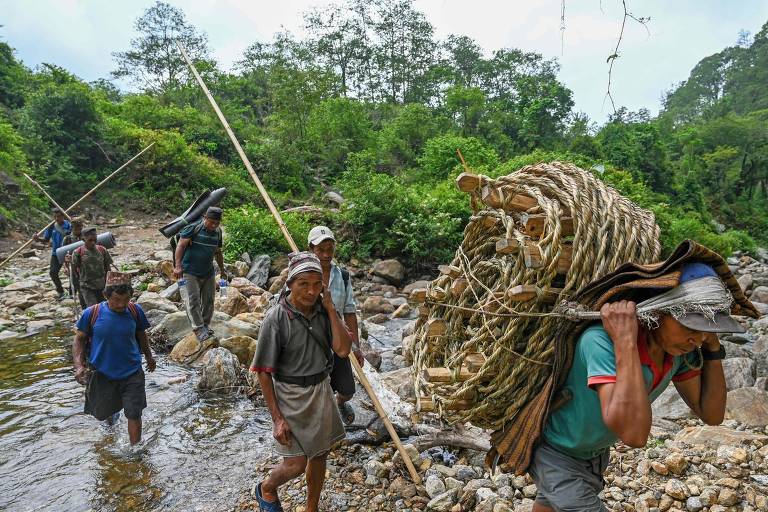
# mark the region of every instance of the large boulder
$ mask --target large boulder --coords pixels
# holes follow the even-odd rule
[[[405,277],[405,268],[398,260],[393,259],[379,261],[373,265],[372,272],[374,275],[385,279],[389,282],[395,285],[400,285]]]
[[[2,292],[22,291],[35,290],[40,288],[41,284],[36,281],[32,280],[23,280],[14,282],[2,288]]]
[[[752,387],[736,389],[727,393],[726,412],[727,417],[738,421],[746,425],[756,427],[765,427],[768,423],[768,392]]]
[[[379,313],[390,314],[395,311],[395,307],[391,303],[381,296],[369,296],[362,305],[362,312],[366,314],[377,314]]]
[[[415,391],[411,376],[411,368],[402,368],[380,374],[382,385],[397,394],[402,400],[411,401],[415,400]]]
[[[744,292],[749,291],[753,284],[753,276],[750,274],[744,274],[737,279],[738,283]]]
[[[193,333],[188,334],[182,340],[175,344],[169,355],[170,360],[183,364],[193,364],[199,361],[204,354],[211,349],[219,346],[217,338],[210,338],[201,343],[197,339]]]
[[[251,364],[257,345],[257,340],[248,336],[234,336],[220,341],[219,345],[233,353],[237,358],[241,364],[247,366]]]
[[[156,309],[170,313],[177,312],[178,309],[174,303],[167,299],[160,296],[158,293],[147,291],[142,293],[136,302],[145,311],[150,311]]]
[[[329,191],[325,193],[324,198],[325,200],[338,206],[342,206],[345,201],[343,197],[338,193],[333,191]]]
[[[228,392],[238,385],[240,374],[240,366],[237,357],[227,349],[219,347],[210,350],[206,356],[206,360],[201,370],[201,375],[197,386],[199,390],[204,391]]]
[[[270,283],[268,290],[271,294],[276,295],[280,293],[285,285],[287,280],[288,270],[286,267],[279,275],[273,278],[269,279]]]
[[[768,286],[756,286],[750,296],[750,300],[763,303],[768,303]]]
[[[265,290],[257,286],[247,279],[243,277],[236,277],[230,282],[230,286],[237,289],[246,297],[257,296],[263,294]]]
[[[262,313],[246,312],[248,313],[242,313],[236,316],[235,319],[241,321],[259,326],[260,326],[265,314]]]
[[[701,445],[716,449],[722,445],[737,446],[741,444],[757,441],[764,443],[768,442],[768,436],[744,431],[739,431],[722,426],[699,426],[695,427],[689,427],[682,430],[675,436],[674,440],[675,444],[684,443],[690,445]]]
[[[259,255],[254,258],[250,268],[245,277],[255,285],[261,288],[265,288],[270,272],[271,258],[267,255]]]
[[[682,399],[674,386],[670,385],[652,404],[652,413],[654,418],[662,418],[670,420],[679,420],[693,417],[693,413],[689,407]]]
[[[402,293],[408,296],[416,289],[426,289],[430,287],[431,281],[425,280],[419,280],[411,283],[407,285],[403,288]]]
[[[261,295],[248,297],[248,308],[250,312],[255,313],[264,314],[268,310],[270,302],[273,296],[270,292],[266,292]]]
[[[223,312],[230,316],[234,316],[249,311],[247,299],[237,288],[227,286],[226,296],[222,297],[217,294],[215,301],[214,310]]]
[[[736,389],[753,386],[756,378],[756,365],[753,360],[745,357],[736,357],[723,360],[722,363],[726,382],[727,390],[730,391]]]

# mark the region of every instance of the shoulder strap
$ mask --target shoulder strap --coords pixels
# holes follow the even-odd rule
[[[93,332],[94,326],[98,318],[99,311],[100,307],[100,303],[96,303],[96,304],[90,307],[91,312],[90,314],[89,323],[90,329],[89,336],[92,336]]]
[[[350,276],[350,274],[348,270],[344,268],[340,267],[339,267],[342,277],[345,288],[349,286]]]
[[[328,344],[319,339],[310,327],[308,321],[302,315],[298,315],[299,322],[303,325],[307,332],[314,341],[318,344],[325,354],[327,360],[329,364],[333,365],[333,352],[330,339]]]
[[[132,316],[134,320],[137,324],[138,326],[139,315],[137,307],[134,302],[128,302],[127,308]]]

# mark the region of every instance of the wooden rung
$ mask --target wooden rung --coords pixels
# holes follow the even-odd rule
[[[451,410],[468,410],[473,408],[476,402],[469,400],[457,400],[445,405],[444,409]],[[418,404],[418,412],[434,412],[436,409],[435,405],[431,398],[427,397],[419,397]]]
[[[451,265],[438,265],[438,271],[444,275],[448,275],[452,279],[459,277],[462,273],[461,268]]]
[[[423,377],[427,382],[436,383],[445,383],[462,382],[468,380],[476,375],[478,372],[471,372],[466,366],[462,366],[458,375],[458,379],[454,380],[453,370],[446,368],[426,368],[423,373]],[[491,371],[483,375],[483,377],[489,379],[494,376],[494,372]]]
[[[524,261],[527,268],[541,268],[544,264],[539,248],[535,245],[526,245],[523,249]],[[567,274],[571,266],[573,245],[563,245],[562,247],[560,256],[557,262],[557,274]]]
[[[480,220],[481,224],[483,228],[488,229],[493,227],[499,223],[500,223],[500,219],[497,217],[486,215]]]
[[[536,238],[540,237],[543,233],[544,226],[546,222],[546,215],[540,214],[534,215],[525,215],[523,221],[525,233],[530,236]],[[573,236],[574,232],[573,219],[572,217],[560,217],[561,231],[561,236]]]
[[[488,206],[492,208],[502,208],[502,194],[497,188],[490,185],[487,185],[482,188],[481,194],[481,198],[484,203]]]
[[[509,254],[517,252],[520,246],[519,240],[515,239],[505,239],[499,239],[496,243],[496,250],[497,254]]]
[[[447,296],[447,292],[442,288],[438,286],[433,286],[429,288],[428,295],[429,299],[434,301],[441,302],[445,300]]]
[[[531,300],[537,297],[537,287],[530,285],[519,285],[511,288],[507,291],[507,298],[512,301],[526,301]],[[554,303],[557,299],[562,291],[560,288],[549,288],[544,291],[542,298],[545,303]]]
[[[447,332],[447,325],[445,321],[437,318],[433,318],[426,322],[426,336],[441,336]]]
[[[457,297],[461,295],[465,291],[469,284],[468,280],[466,278],[460,277],[453,281],[451,285],[450,290],[452,296]]]
[[[470,372],[477,373],[486,362],[486,358],[484,354],[480,353],[469,353],[464,359],[464,364]]]
[[[422,303],[426,301],[427,293],[427,288],[415,288],[411,293],[409,297],[410,301]]]
[[[459,175],[456,179],[456,183],[457,187],[460,191],[468,193],[476,190],[480,187],[481,181],[479,176],[475,174],[471,173],[464,172]]]
[[[510,210],[525,211],[538,205],[538,201],[534,198],[524,194],[515,194],[508,203],[504,205],[506,210]]]

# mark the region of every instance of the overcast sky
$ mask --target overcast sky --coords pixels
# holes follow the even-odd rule
[[[605,100],[607,82],[607,56],[612,53],[619,32],[622,14],[620,0],[565,0],[565,29],[561,46],[561,0],[415,0],[415,6],[425,14],[441,39],[451,33],[471,36],[488,52],[503,47],[513,47],[557,58],[562,66],[560,78],[574,92],[575,110],[586,112],[593,120],[602,123],[612,108]],[[613,76],[613,94],[617,103],[633,110],[647,108],[656,114],[663,92],[687,77],[692,67],[701,59],[735,43],[741,29],[756,33],[768,19],[768,0],[626,0],[634,15],[651,18],[647,30],[634,22],[628,22]],[[114,67],[111,52],[127,49],[134,32],[134,21],[154,0],[0,0],[0,38],[15,48],[20,59],[31,68],[45,61],[59,65],[88,81],[108,77]],[[171,4],[183,9],[189,21],[207,34],[216,59],[224,69],[228,69],[255,40],[269,41],[275,32],[284,28],[299,36],[303,34],[303,12],[312,7],[333,3],[319,0],[169,0]]]

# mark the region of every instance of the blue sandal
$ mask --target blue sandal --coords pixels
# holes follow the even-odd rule
[[[256,487],[256,497],[259,507],[262,512],[284,512],[280,502],[279,498],[274,502],[270,502],[265,500],[262,495],[261,491],[261,487],[262,483],[258,483]]]

